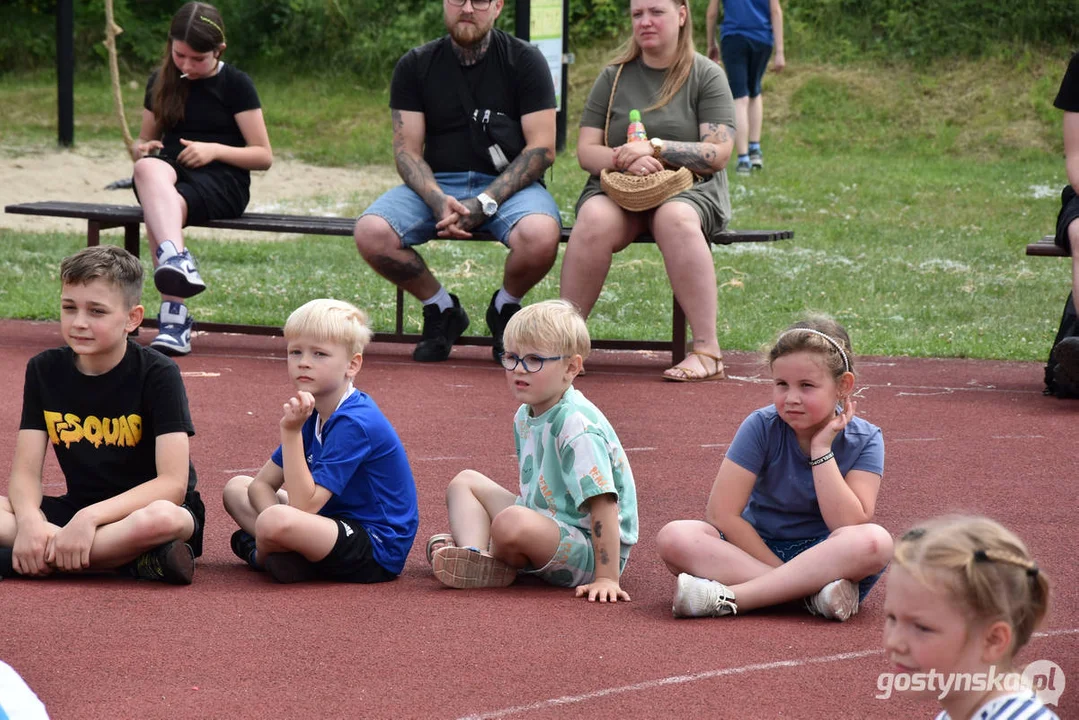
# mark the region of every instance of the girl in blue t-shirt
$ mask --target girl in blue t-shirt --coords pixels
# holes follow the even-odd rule
[[[855,415],[853,357],[848,333],[830,317],[815,317],[795,324],[780,334],[767,356],[774,380],[772,405],[753,412],[740,427],[719,469],[706,509],[706,521],[686,520],[672,522],[660,530],[657,541],[662,559],[678,578],[673,607],[675,617],[721,616],[803,599],[809,612],[842,622],[854,614],[890,559],[893,545],[889,532],[872,522],[883,469],[883,442],[880,429]]]
[[[150,345],[168,355],[187,355],[191,350],[192,318],[184,301],[206,289],[191,252],[185,247],[182,227],[242,216],[249,200],[250,170],[267,170],[272,162],[272,151],[258,95],[248,75],[221,60],[226,47],[224,21],[216,8],[204,2],[187,2],[173,17],[164,59],[148,80],[133,176],[135,193],[142,207],[155,270],[153,280],[163,299],[159,315],[159,333]]]

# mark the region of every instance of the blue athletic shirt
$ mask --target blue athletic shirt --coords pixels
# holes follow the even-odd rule
[[[307,463],[315,483],[329,490],[333,495],[317,513],[325,517],[353,519],[363,527],[370,537],[375,561],[390,572],[401,574],[418,528],[418,507],[416,487],[405,450],[395,430],[374,401],[366,393],[355,390],[345,399],[322,425],[320,442],[316,436],[317,412],[307,419],[301,430]],[[272,462],[283,467],[282,450],[279,445],[272,455]]]
[[[768,45],[774,45],[773,31],[771,21],[770,0],[724,0],[723,4],[724,16],[720,26],[720,38],[730,35],[741,35],[755,41]]]
[[[751,495],[742,516],[766,540],[791,540],[816,538],[828,535],[830,531],[822,517],[816,495],[809,459],[801,449],[794,431],[779,415],[774,405],[753,411],[742,423],[726,454],[728,459],[757,476]],[[884,448],[881,429],[856,415],[833,441],[831,448],[844,478],[851,470],[862,470],[883,476]]]

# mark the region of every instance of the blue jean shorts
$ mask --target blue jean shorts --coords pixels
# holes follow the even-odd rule
[[[826,540],[829,536],[825,535],[820,537],[794,540],[771,540],[762,538],[770,550],[785,563],[789,561],[806,550]],[[880,572],[862,579],[859,583],[859,602],[863,601],[884,572],[884,568]]]
[[[407,185],[400,185],[386,192],[367,208],[361,216],[374,215],[386,221],[401,239],[402,247],[420,245],[437,238],[436,224],[437,220],[422,198]],[[524,217],[534,214],[548,215],[561,225],[558,205],[545,187],[537,182],[517,192],[500,204],[497,213],[482,224],[477,230],[491,233],[503,244],[507,246],[511,229]],[[459,200],[475,197],[482,192],[495,180],[496,176],[477,172],[445,172],[433,174],[443,192]]]

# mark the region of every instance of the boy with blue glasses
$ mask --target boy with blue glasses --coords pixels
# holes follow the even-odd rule
[[[635,485],[626,455],[616,434],[603,414],[571,385],[591,348],[585,321],[568,301],[552,300],[530,305],[511,317],[504,334],[505,351],[500,356],[512,396],[523,402],[514,419],[515,445],[520,467],[519,493],[514,493],[474,470],[461,471],[448,486],[447,501],[451,533],[435,535],[428,541],[427,556],[438,580],[454,588],[501,587],[513,583],[519,572],[537,575],[549,584],[576,588],[576,596],[607,603],[631,599],[618,582],[638,533]]]

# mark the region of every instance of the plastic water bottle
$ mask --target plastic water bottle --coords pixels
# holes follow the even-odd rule
[[[629,112],[629,118],[630,122],[627,129],[627,143],[631,143],[637,141],[647,141],[648,139],[644,125],[641,119],[640,110],[634,109]]]

